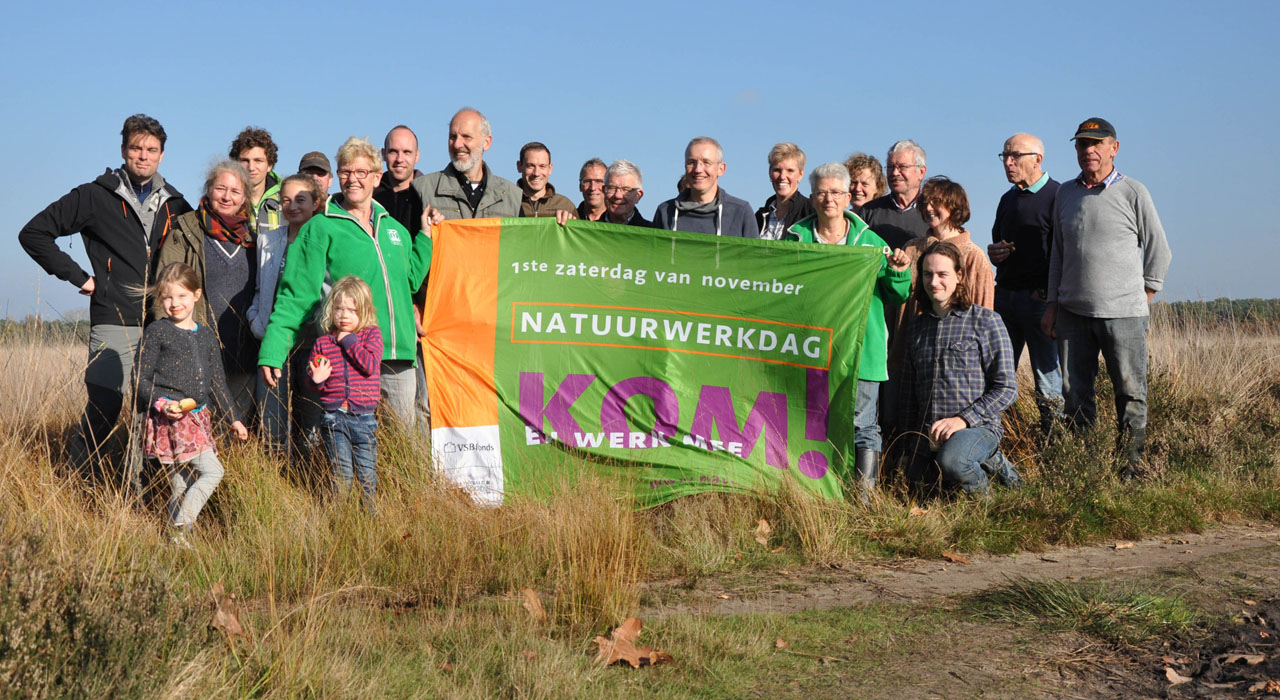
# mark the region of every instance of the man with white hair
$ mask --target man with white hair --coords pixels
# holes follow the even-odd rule
[[[1054,236],[1050,259],[1046,311],[1041,323],[1044,334],[1057,337],[1064,370],[1063,389],[1067,417],[1075,428],[1085,428],[1096,422],[1095,385],[1099,352],[1104,357],[1113,387],[1119,430],[1117,444],[1128,462],[1121,476],[1127,480],[1139,476],[1145,446],[1147,375],[1146,336],[1151,298],[1162,289],[1172,254],[1149,191],[1138,181],[1121,173],[1113,165],[1119,146],[1114,127],[1104,119],[1094,117],[1081,122],[1073,138],[1081,173],[1060,186],[1052,213]]]
[[[889,149],[886,160],[886,172],[890,193],[866,203],[862,211],[862,217],[891,247],[902,248],[910,239],[927,236],[929,226],[916,210],[922,183],[927,173],[925,150],[917,143],[908,139],[896,141]]]
[[[1040,321],[1044,314],[1048,283],[1049,251],[1053,236],[1052,210],[1060,184],[1043,171],[1044,146],[1040,139],[1030,134],[1015,134],[1005,141],[1000,157],[1006,177],[1012,186],[999,200],[992,231],[993,242],[988,248],[988,256],[996,268],[994,310],[1001,316],[1009,335],[1014,354],[1014,367],[1019,363],[1023,348],[1027,348],[1035,381],[1035,397],[1039,409],[1042,434],[1047,438],[1056,419],[1061,416],[1061,374],[1056,343],[1041,330]]]
[[[685,150],[685,187],[676,198],[662,202],[654,213],[654,228],[758,239],[759,232],[752,208],[746,201],[729,195],[717,183],[726,171],[722,147],[714,138],[702,136],[692,139]]]
[[[472,107],[464,107],[456,113],[450,121],[448,147],[450,162],[443,170],[419,176],[414,179],[412,185],[421,198],[425,207],[434,207],[448,219],[499,217],[515,217],[519,215],[521,202],[521,191],[515,184],[493,173],[483,159],[484,153],[492,146],[492,130],[489,122],[482,113]]]
[[[641,227],[652,227],[651,222],[645,219],[636,208],[644,193],[641,170],[633,163],[624,159],[617,159],[606,169],[604,180],[604,192],[606,211],[599,221]]]

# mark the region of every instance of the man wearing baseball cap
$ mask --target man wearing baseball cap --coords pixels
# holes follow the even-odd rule
[[[329,160],[325,154],[319,151],[313,151],[304,155],[299,163],[298,172],[308,174],[320,185],[323,192],[328,195],[332,182],[332,172]]]
[[[1050,262],[1046,309],[1041,330],[1058,340],[1063,370],[1063,389],[1066,414],[1073,428],[1085,428],[1097,421],[1094,384],[1098,368],[1098,353],[1103,355],[1114,389],[1119,432],[1116,447],[1125,454],[1126,466],[1121,475],[1127,480],[1140,476],[1147,421],[1147,356],[1148,304],[1161,289],[1172,257],[1165,234],[1149,192],[1140,182],[1113,167],[1119,144],[1115,128],[1105,119],[1094,117],[1081,122],[1073,137],[1081,174],[1061,184],[1053,209],[1054,234]]]

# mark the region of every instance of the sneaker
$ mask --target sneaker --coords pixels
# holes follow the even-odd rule
[[[171,527],[170,543],[177,547],[186,550],[192,550],[193,547],[187,538],[187,526],[176,525]]]

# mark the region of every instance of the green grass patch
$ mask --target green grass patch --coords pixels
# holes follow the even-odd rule
[[[1018,624],[1036,623],[1048,629],[1059,631],[1070,630],[1090,635],[1111,643],[1137,643],[1156,637],[1164,637],[1184,632],[1203,621],[1203,615],[1185,602],[1181,596],[1148,592],[1133,584],[1119,584],[1094,581],[1035,581],[1019,577],[1003,587],[978,594],[966,600],[966,607],[982,619],[1012,622]]]

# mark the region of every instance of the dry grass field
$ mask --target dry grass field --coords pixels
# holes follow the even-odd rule
[[[92,488],[65,473],[63,445],[81,410],[83,346],[42,344],[23,337],[0,338],[0,656],[0,695],[7,697],[318,697],[609,697],[635,689],[633,677],[592,661],[592,640],[641,608],[648,582],[856,563],[886,557],[939,557],[943,551],[1004,553],[1211,528],[1218,523],[1280,520],[1280,334],[1256,327],[1188,324],[1157,316],[1151,332],[1151,478],[1128,486],[1115,479],[1108,386],[1100,385],[1101,429],[1087,436],[1066,436],[1042,455],[1032,439],[1035,411],[1024,366],[1020,381],[1025,393],[1010,416],[1008,449],[1028,480],[1027,488],[981,500],[933,501],[922,513],[893,489],[870,506],[816,501],[795,493],[690,497],[641,513],[588,475],[544,500],[512,498],[501,509],[479,509],[437,480],[419,447],[392,433],[382,436],[378,517],[370,520],[355,504],[329,498],[306,467],[286,468],[254,444],[225,446],[226,477],[206,508],[191,551],[175,548],[166,540],[160,502]],[[688,657],[708,660],[669,672],[667,696],[718,695],[734,681],[708,669],[732,657],[734,645],[760,631],[748,623],[725,627],[678,615],[664,622],[657,641],[680,639]],[[244,635],[210,630],[210,592],[216,582],[236,596]],[[753,540],[761,517],[774,528],[766,548]],[[522,588],[537,593],[546,615],[531,614]],[[735,674],[772,673],[754,662]],[[564,470],[590,470],[588,465],[565,463]]]

